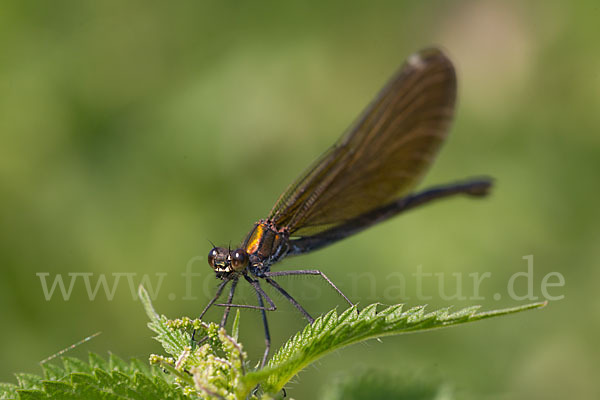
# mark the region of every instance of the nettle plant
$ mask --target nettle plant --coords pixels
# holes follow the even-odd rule
[[[16,374],[17,384],[0,383],[0,398],[39,399],[55,398],[69,399],[272,399],[285,397],[285,385],[302,370],[325,355],[350,345],[379,337],[432,330],[543,307],[546,303],[535,303],[519,307],[482,312],[475,306],[452,312],[447,308],[427,313],[424,306],[406,308],[401,304],[384,307],[379,304],[372,304],[360,310],[353,306],[339,314],[333,310],[315,320],[276,351],[265,367],[253,366],[238,340],[239,324],[239,309],[236,315],[231,332],[227,332],[217,324],[187,317],[173,320],[156,313],[146,290],[140,286],[139,295],[150,320],[148,327],[156,334],[155,339],[161,343],[167,355],[151,355],[148,362],[133,359],[128,363],[113,355],[106,360],[92,353],[87,362],[68,357],[62,358],[62,365],[47,363],[42,365],[43,375]],[[362,390],[374,395],[368,385],[378,384],[368,377],[354,379],[350,384],[362,388],[345,388],[356,395]],[[409,398],[439,398],[440,386],[411,392]],[[204,338],[198,346],[190,347],[191,339],[194,330],[196,338]],[[348,398],[342,389],[337,393],[331,394],[331,398]]]

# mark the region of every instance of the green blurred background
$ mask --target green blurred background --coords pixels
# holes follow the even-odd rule
[[[320,267],[356,301],[461,306],[480,303],[487,309],[525,304],[506,295],[508,278],[527,267],[523,256],[534,255],[534,295],[541,297],[540,285],[546,273],[561,272],[566,285],[550,289],[550,294],[565,296],[542,310],[442,331],[390,338],[337,352],[305,371],[288,388],[289,396],[304,399],[322,395],[334,379],[372,368],[403,375],[431,376],[449,384],[459,397],[485,399],[598,398],[600,307],[598,292],[600,249],[599,210],[600,128],[600,7],[596,1],[258,2],[239,4],[215,1],[166,2],[129,0],[52,2],[4,1],[0,7],[0,316],[0,381],[13,381],[13,371],[38,372],[37,362],[99,330],[104,333],[68,354],[83,357],[90,351],[142,358],[161,349],[151,338],[140,302],[133,300],[126,278],[122,277],[111,301],[102,291],[91,301],[82,280],[76,281],[68,302],[57,292],[47,302],[37,273],[62,274],[68,286],[70,272],[92,273],[92,287],[103,273],[112,285],[114,273],[136,273],[134,287],[146,273],[156,287],[157,274],[166,274],[154,303],[158,311],[172,317],[198,315],[217,283],[205,261],[211,243],[236,245],[255,220],[265,216],[281,191],[345,129],[410,53],[433,44],[443,46],[456,64],[459,77],[459,107],[451,136],[424,183],[429,185],[485,173],[496,178],[494,195],[486,201],[455,199],[415,211],[315,254],[288,260],[276,268]],[[432,300],[419,299],[411,275],[420,265],[425,272],[445,273],[448,294],[455,283],[452,273],[462,273],[464,296],[473,296],[469,272],[492,273],[480,288],[481,299],[443,300],[432,277],[423,290]],[[280,280],[315,316],[343,303],[325,285],[307,278]],[[277,294],[272,293],[281,310],[269,315],[275,348],[305,324],[298,313]],[[263,337],[258,313],[242,312],[242,340],[254,361],[262,351]],[[195,300],[185,299],[186,286],[181,274],[189,263],[200,276],[191,281]],[[392,291],[400,271],[408,279],[404,295]],[[248,288],[240,290],[238,301],[256,301]],[[519,279],[516,292],[526,293],[527,283]]]

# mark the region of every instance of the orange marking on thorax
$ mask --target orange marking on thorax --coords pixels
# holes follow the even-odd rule
[[[264,232],[264,227],[262,224],[258,224],[256,228],[249,240],[246,249],[247,254],[251,254],[255,253],[258,249],[262,238],[263,238]]]

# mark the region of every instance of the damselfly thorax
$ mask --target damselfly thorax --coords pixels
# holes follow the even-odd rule
[[[216,276],[220,279],[231,279],[232,276],[239,274],[246,270],[254,276],[259,277],[263,277],[265,273],[270,271],[270,266],[278,261],[287,255],[290,249],[289,240],[289,232],[287,228],[279,228],[271,220],[259,220],[248,234],[240,247],[234,250],[218,247],[213,248],[209,253],[208,258],[209,265],[215,270]]]

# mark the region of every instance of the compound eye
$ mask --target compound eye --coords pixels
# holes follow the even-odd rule
[[[239,271],[246,267],[248,263],[248,255],[245,250],[241,249],[236,249],[231,255],[231,264],[234,270]]]
[[[214,265],[215,260],[219,253],[217,248],[215,247],[209,252],[208,257],[208,262],[210,266],[214,269],[215,267],[215,263]]]

